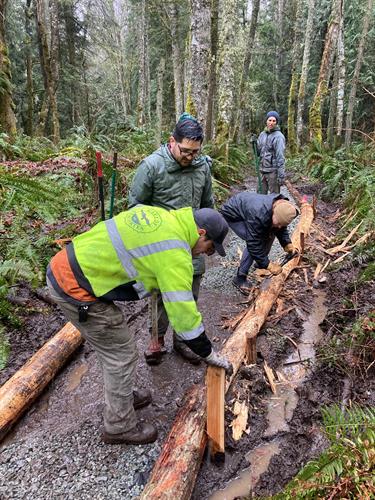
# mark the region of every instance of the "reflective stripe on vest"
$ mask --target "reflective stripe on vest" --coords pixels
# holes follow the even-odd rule
[[[192,292],[184,291],[175,291],[173,292],[163,292],[162,294],[163,302],[185,302],[194,301],[194,297]]]
[[[191,253],[190,246],[185,241],[177,240],[166,240],[149,244],[142,246],[137,247],[128,251],[131,256],[136,258],[144,257],[156,253],[168,250],[178,249],[179,248],[184,249]]]
[[[203,323],[201,323],[198,327],[190,331],[179,333],[176,335],[179,337],[183,340],[191,340],[198,337],[199,335],[205,331],[205,329]]]

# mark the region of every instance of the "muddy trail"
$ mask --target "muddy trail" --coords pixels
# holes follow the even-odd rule
[[[316,219],[299,268],[291,274],[258,337],[257,348],[257,364],[241,368],[226,397],[226,458],[223,464],[212,464],[206,455],[203,460],[192,498],[203,499],[228,500],[255,495],[265,497],[279,491],[309,459],[317,456],[328,444],[320,428],[322,406],[347,399],[364,404],[375,404],[374,374],[363,387],[360,378],[350,380],[349,390],[346,375],[334,367],[323,367],[317,362],[320,347],[336,320],[335,311],[341,310],[344,297],[352,293],[349,284],[358,269],[347,267],[325,272],[314,280],[315,264],[325,259],[317,249],[323,245],[322,237],[334,238],[336,205],[318,201]],[[206,366],[192,366],[173,353],[171,331],[167,336],[167,352],[161,365],[149,367],[142,356],[148,340],[149,313],[144,300],[123,305],[139,347],[137,386],[152,389],[153,404],[138,411],[139,418],[153,422],[160,431],[156,444],[144,446],[106,445],[100,440],[103,404],[101,372],[93,351],[84,343],[0,445],[0,497],[6,499],[25,499],[72,498],[89,499],[136,498],[142,491],[187,390],[194,384],[202,383]],[[225,323],[247,307],[246,298],[230,285],[244,244],[231,233],[227,243],[227,258],[214,256],[207,260],[207,271],[203,280],[199,302],[208,335],[218,351],[230,334]],[[22,303],[20,314],[24,315],[25,327],[11,333],[12,350],[8,365],[0,374],[1,385],[49,338],[65,323],[61,313],[22,285],[16,293]],[[232,434],[235,403],[247,403],[248,417],[241,439],[235,440]],[[374,289],[369,287],[362,292],[363,309],[374,309]],[[273,393],[264,371],[265,361],[275,374],[277,393]],[[310,198],[315,191],[308,185],[295,186]],[[275,243],[270,257],[276,259],[283,255],[282,249]],[[249,179],[240,189],[254,189],[254,179]],[[342,322],[351,320],[350,313]]]

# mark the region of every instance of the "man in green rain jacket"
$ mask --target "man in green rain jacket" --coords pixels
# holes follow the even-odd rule
[[[211,209],[201,209],[194,212],[191,208],[169,211],[156,207],[139,205],[108,220],[99,223],[90,230],[74,238],[71,243],[52,258],[47,270],[47,282],[52,298],[60,307],[68,320],[77,327],[96,352],[103,370],[105,401],[103,440],[107,443],[119,443],[142,444],[156,441],[157,429],[151,424],[138,422],[134,410],[149,403],[151,399],[150,391],[133,391],[137,353],[134,338],[128,328],[121,309],[115,304],[113,300],[134,300],[145,297],[154,289],[159,289],[170,322],[182,342],[208,364],[221,367],[230,372],[231,366],[229,362],[215,353],[205,331],[192,291],[193,268],[192,257],[205,253],[210,256],[216,250],[220,255],[225,255],[222,243],[228,231],[228,225],[219,213]]]
[[[142,161],[137,169],[129,194],[129,208],[140,203],[164,208],[168,210],[189,207],[196,209],[214,207],[210,167],[211,159],[205,155],[201,155],[201,147],[203,139],[203,131],[201,125],[189,113],[184,113],[177,123],[168,143],[163,145],[156,151]],[[159,346],[165,353],[164,344],[164,337],[169,325],[168,318],[160,296],[158,302],[158,328]],[[205,268],[203,255],[193,258],[194,275],[192,291],[196,301],[198,298],[201,278]],[[173,348],[189,361],[195,364],[199,363],[199,358],[192,353],[180,340],[174,332],[173,339]],[[161,358],[158,353],[154,353],[151,344],[145,353],[146,361],[150,363],[160,362]]]

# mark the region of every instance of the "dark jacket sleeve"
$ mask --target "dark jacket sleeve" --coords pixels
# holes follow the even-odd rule
[[[284,248],[287,244],[291,243],[291,241],[289,233],[287,227],[286,227],[274,232],[275,232],[275,235],[279,241],[281,246]]]
[[[149,165],[143,160],[138,167],[135,174],[131,187],[129,191],[128,200],[128,208],[132,208],[134,206],[138,204],[151,204],[153,191],[153,183]]]

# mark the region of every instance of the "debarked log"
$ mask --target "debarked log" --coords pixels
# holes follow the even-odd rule
[[[29,406],[38,396],[72,354],[82,342],[82,338],[80,332],[74,327],[72,323],[67,323],[57,334],[44,344],[44,346],[31,357],[28,362],[13,375],[0,389],[0,441],[5,436],[18,419]]]
[[[207,440],[205,429],[206,415],[206,401],[205,386],[196,386],[188,393],[187,401],[178,413],[158,459],[155,464],[147,484],[141,496],[141,500],[188,500],[191,496]],[[300,255],[283,266],[282,273],[277,276],[265,279],[262,284],[260,292],[252,305],[221,351],[222,355],[226,356],[232,364],[234,370],[231,379],[226,382],[226,392],[243,361],[249,353],[249,343],[253,358],[256,353],[255,342],[257,335],[281,290],[284,282],[292,270],[299,265]],[[310,204],[303,202],[300,207],[301,213],[300,221],[292,236],[293,245],[301,251],[301,234],[307,237],[313,218],[313,210]]]

